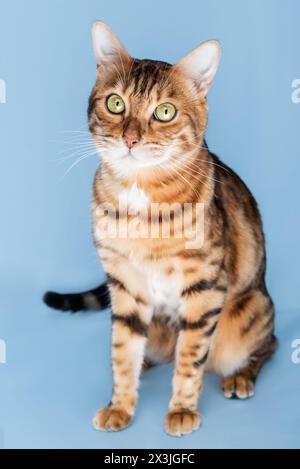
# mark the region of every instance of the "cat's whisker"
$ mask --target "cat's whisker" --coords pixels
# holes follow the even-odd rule
[[[96,141],[91,137],[86,137],[88,136],[82,137],[81,136],[78,138],[71,137],[70,139],[64,140],[51,140],[52,143],[54,143],[58,144],[62,146],[70,146],[68,147],[77,146],[81,146],[90,145],[94,143]]]
[[[205,160],[199,159],[191,159],[188,158],[184,159],[180,159],[180,163],[185,164],[190,166],[194,166],[196,169],[203,170],[199,167],[199,163],[206,162]],[[177,157],[182,155],[179,153],[174,155]]]
[[[71,151],[71,152],[76,151],[83,151],[89,149],[95,148],[95,144],[89,143],[91,144],[83,144],[79,145],[73,144],[67,148],[64,149],[59,152],[58,155],[62,155]]]
[[[93,150],[94,153],[98,153],[97,152],[95,149],[89,149],[84,151],[80,150],[74,152],[70,155],[63,157],[58,158],[55,160],[53,160],[59,163],[57,164],[61,164],[68,160],[86,155],[87,153],[91,153],[92,151]]]
[[[187,179],[180,173],[179,169],[183,169],[178,166],[177,167],[174,161],[173,162],[172,168],[178,176],[179,177],[183,180],[190,186],[192,190],[198,198],[199,196],[200,198],[200,193],[195,188],[188,179]]]
[[[85,139],[80,138],[82,139],[63,140],[65,141],[59,140],[54,140],[51,142],[67,145],[79,145],[88,143],[92,143],[95,141],[92,139],[85,138]]]
[[[180,190],[182,189],[179,186],[177,179],[177,172],[176,174],[175,172],[174,177],[172,177],[172,180],[175,184],[179,191]],[[165,169],[161,164],[160,166],[160,170],[161,168],[162,175],[165,175]]]
[[[215,163],[211,161],[200,159],[199,159],[195,161],[191,161],[190,163],[195,169],[200,170],[199,165],[199,163],[203,163],[210,164],[213,166],[217,166],[223,169],[223,167],[222,166]],[[223,184],[224,182],[210,176],[210,178],[214,180],[216,182]],[[201,172],[204,174],[202,175],[208,176],[205,172],[201,170]],[[224,170],[226,170],[228,173],[228,169],[227,171],[225,167]]]
[[[62,162],[73,158],[76,157],[84,155],[88,153],[99,151],[104,149],[104,147],[96,147],[94,146],[90,148],[85,148],[75,149],[69,154],[65,156],[60,156],[57,158],[53,160],[56,161]]]
[[[197,159],[197,161],[212,165],[216,166],[223,170],[229,174],[231,174],[231,172],[225,167],[213,161],[201,159]],[[207,150],[207,147],[201,146],[199,144],[199,147],[196,143],[194,144],[193,142],[189,142],[190,144],[196,146],[194,147],[200,150],[198,151],[203,150]],[[176,140],[174,141],[180,143],[180,139],[178,141]]]
[[[202,169],[198,167],[200,166],[196,164],[197,163],[193,161],[189,161],[183,162],[185,161],[180,161],[180,165],[182,165],[182,167],[195,172],[199,172],[197,173],[200,174],[204,177],[210,180],[218,183],[223,184],[224,182],[217,179],[201,170]],[[200,162],[206,162],[203,160],[197,160]]]
[[[65,177],[70,173],[72,169],[73,169],[81,162],[97,154],[97,152],[92,152],[94,153],[90,153],[79,158],[71,165],[65,173],[64,176]]]
[[[186,166],[182,164],[177,162],[173,162],[173,165],[177,168],[179,172],[182,171],[190,177],[192,176],[192,177],[196,178],[196,176],[201,176],[200,180],[201,179],[202,181],[202,176],[204,176],[206,175],[201,172],[197,171],[197,172],[189,167],[186,167]]]
[[[211,181],[223,183],[222,182],[215,179],[211,176],[202,171],[197,164],[193,161],[185,161],[181,159],[177,159],[179,160],[172,160],[172,163],[177,165],[177,166],[179,170],[184,170],[191,177],[191,173],[200,175]],[[180,156],[181,155],[175,154],[174,157]]]
[[[88,130],[62,130],[64,131],[59,131],[59,133],[82,133],[86,134],[87,132],[89,135],[90,131]]]
[[[69,134],[64,134],[63,136],[65,140],[59,140],[59,142],[64,141],[62,142],[83,141],[88,141],[92,140],[92,136],[89,134],[71,134],[67,133]]]
[[[91,141],[92,142],[87,142],[78,144],[74,143],[70,144],[67,148],[62,149],[58,154],[58,155],[62,155],[72,152],[70,153],[77,152],[85,152],[85,151],[94,149],[98,147],[104,147],[104,143],[103,142],[99,142]]]

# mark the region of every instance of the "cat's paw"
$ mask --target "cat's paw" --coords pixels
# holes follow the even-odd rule
[[[99,410],[93,420],[93,424],[94,428],[100,431],[114,432],[122,430],[129,426],[132,418],[124,409],[111,407],[104,407]]]
[[[222,384],[222,388],[224,396],[229,399],[237,398],[240,399],[246,399],[252,397],[254,394],[254,383],[252,379],[242,374],[236,374],[238,375],[231,376],[224,379]]]
[[[194,411],[184,410],[177,410],[175,411],[170,411],[167,415],[165,421],[165,429],[168,434],[179,437],[190,433],[197,430],[200,426],[201,422],[201,418],[199,413]]]

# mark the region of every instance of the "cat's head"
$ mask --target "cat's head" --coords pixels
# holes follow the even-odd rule
[[[124,176],[137,172],[147,171],[151,168],[162,168],[173,167],[187,155],[201,146],[207,122],[207,113],[206,96],[211,85],[220,61],[221,49],[217,41],[204,42],[173,66],[165,62],[133,59],[110,28],[104,22],[96,22],[93,27],[93,42],[97,65],[97,81],[90,98],[89,113],[90,127],[103,160],[117,173]]]

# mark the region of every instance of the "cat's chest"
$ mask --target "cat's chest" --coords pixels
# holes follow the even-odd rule
[[[181,271],[173,271],[169,274],[168,269],[153,268],[155,269],[141,268],[141,273],[144,277],[145,283],[147,287],[148,298],[149,298],[156,311],[160,313],[165,312],[166,315],[171,316],[176,315],[180,303],[183,286],[183,277]]]
[[[126,208],[134,213],[145,210],[149,207],[150,202],[149,197],[144,191],[144,190],[138,187],[137,184],[133,184],[131,187],[120,192],[119,197],[119,202],[121,206]]]

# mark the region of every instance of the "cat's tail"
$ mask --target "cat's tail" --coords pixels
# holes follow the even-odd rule
[[[74,313],[79,311],[96,310],[102,310],[110,307],[110,295],[107,283],[105,283],[94,289],[82,293],[70,294],[61,294],[53,292],[47,292],[44,296],[43,300],[45,304],[52,308],[59,310],[66,311],[70,311]]]

